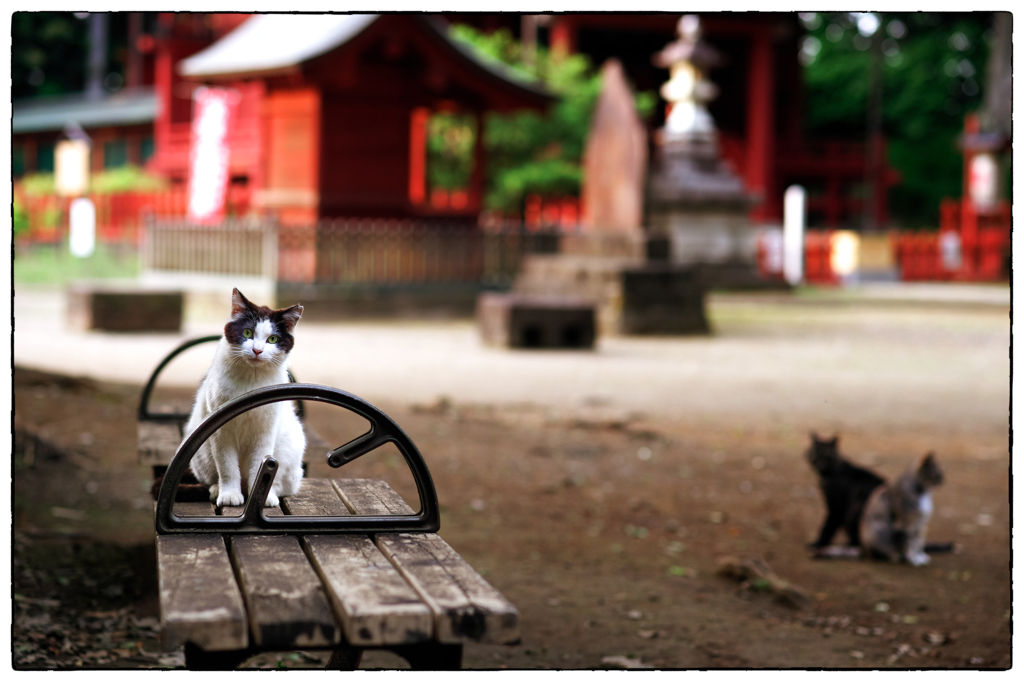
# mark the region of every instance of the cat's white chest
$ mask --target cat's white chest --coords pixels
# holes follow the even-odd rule
[[[926,517],[930,517],[933,511],[933,502],[930,493],[924,493],[919,499],[918,506],[922,515]]]

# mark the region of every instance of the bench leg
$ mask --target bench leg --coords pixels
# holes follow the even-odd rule
[[[207,651],[187,641],[184,648],[185,658],[185,667],[189,670],[231,670],[236,668],[247,659],[252,656],[254,652],[248,649],[223,651]]]
[[[413,670],[461,670],[463,644],[449,644],[425,643],[390,647],[386,647],[407,660]]]
[[[353,647],[345,645],[341,645],[333,650],[332,655],[326,667],[327,670],[353,670],[357,669],[360,663],[363,649],[358,647]]]

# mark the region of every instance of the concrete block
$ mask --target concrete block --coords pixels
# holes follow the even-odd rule
[[[77,283],[70,286],[67,293],[67,320],[70,328],[80,330],[96,330],[120,332],[177,332],[181,330],[183,303],[182,291],[162,291]]]
[[[480,294],[477,303],[477,320],[481,335],[486,344],[517,348],[553,348],[588,349],[594,346],[596,335],[595,304],[589,300],[575,297],[488,293]]]
[[[621,325],[621,332],[625,334],[705,334],[710,331],[705,312],[705,289],[698,275],[693,269],[674,267],[667,265],[649,265],[642,268],[626,269],[622,271],[622,289],[623,299]]]

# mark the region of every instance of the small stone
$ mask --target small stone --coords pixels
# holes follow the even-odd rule
[[[638,610],[630,610],[627,617],[631,620],[641,620],[643,617],[643,613]]]

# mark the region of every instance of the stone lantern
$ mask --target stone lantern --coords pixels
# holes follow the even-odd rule
[[[756,271],[756,236],[747,216],[752,200],[743,182],[720,157],[716,126],[705,105],[717,96],[718,88],[706,78],[710,69],[724,61],[724,55],[701,39],[700,19],[695,15],[684,15],[678,25],[679,38],[653,56],[653,64],[670,70],[670,77],[660,90],[670,106],[664,127],[655,133],[655,150],[648,180],[646,210],[650,242],[649,255],[666,259],[676,266],[692,266],[708,286],[757,286],[763,284]]]

